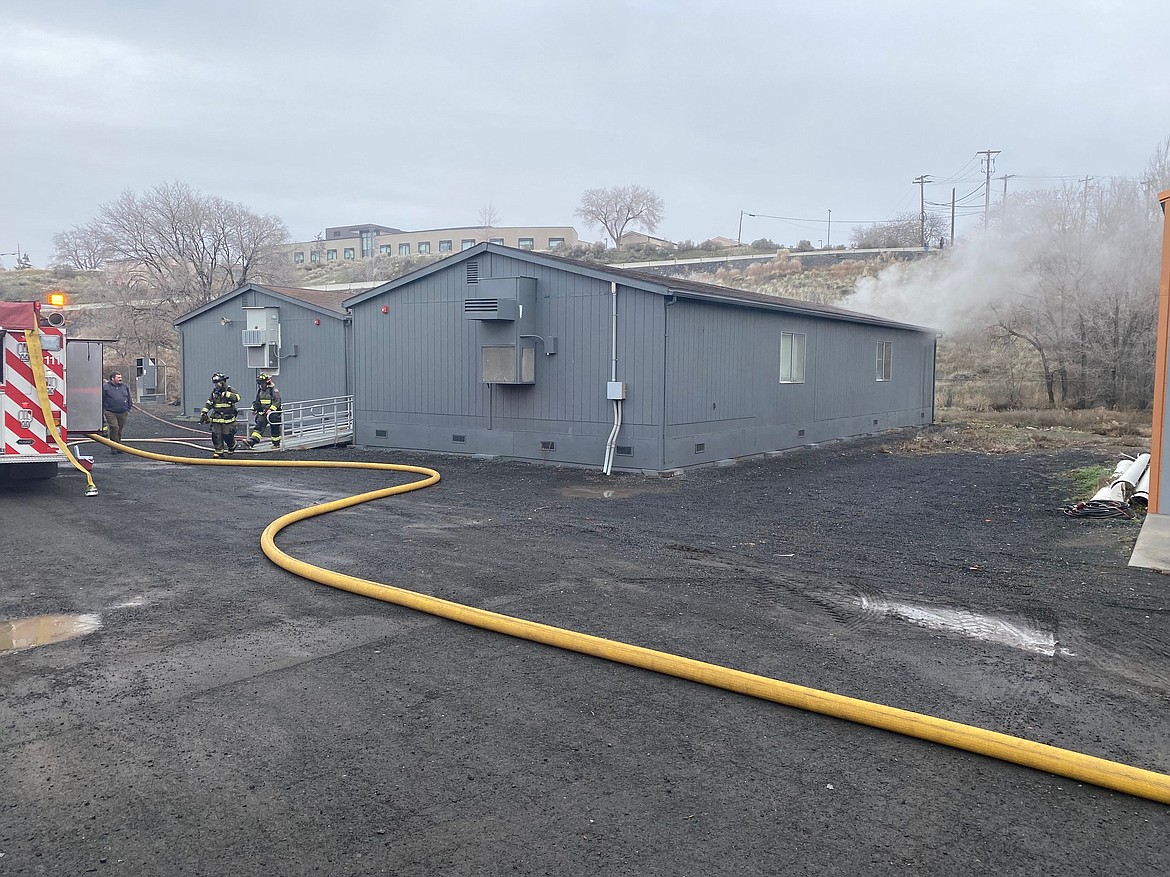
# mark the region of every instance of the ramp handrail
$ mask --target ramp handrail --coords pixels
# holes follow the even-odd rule
[[[353,397],[348,395],[327,398],[286,402],[282,406],[282,427],[286,446],[303,442],[324,443],[332,439],[333,443],[339,444],[351,441],[353,436]]]

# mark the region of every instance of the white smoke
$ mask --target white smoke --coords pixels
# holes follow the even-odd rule
[[[987,232],[946,250],[912,261],[894,263],[874,277],[862,277],[856,282],[854,293],[841,302],[841,306],[851,310],[945,331],[992,324],[997,320],[991,306],[1000,305],[1026,292],[1033,281],[1027,267],[1030,256],[1020,240],[1011,240],[1001,232]]]

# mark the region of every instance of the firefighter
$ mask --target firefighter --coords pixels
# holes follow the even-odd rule
[[[228,385],[229,377],[217,371],[212,377],[213,389],[207,402],[201,410],[200,423],[210,424],[212,442],[214,449],[214,458],[234,454],[236,447],[236,432],[237,406],[241,400],[240,394]]]
[[[256,396],[252,405],[255,421],[252,431],[246,443],[250,449],[262,440],[265,427],[270,428],[273,450],[280,450],[282,435],[282,410],[281,395],[270,375],[262,373],[256,378],[257,388]]]

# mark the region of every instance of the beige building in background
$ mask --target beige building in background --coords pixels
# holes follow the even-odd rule
[[[299,265],[365,259],[379,255],[402,256],[437,254],[443,255],[461,251],[485,242],[534,251],[549,251],[575,246],[580,242],[574,227],[533,226],[529,227],[459,227],[409,231],[373,224],[327,227],[319,240],[293,243],[288,247],[293,263]]]

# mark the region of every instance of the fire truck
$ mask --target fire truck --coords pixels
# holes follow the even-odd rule
[[[65,446],[69,431],[79,434],[101,431],[102,346],[100,341],[67,340],[64,315],[60,310],[43,308],[38,301],[0,302],[0,480],[49,478],[57,475],[59,464],[71,462]],[[53,436],[49,418],[61,438],[60,444]],[[30,348],[41,351],[39,358],[30,354]]]

